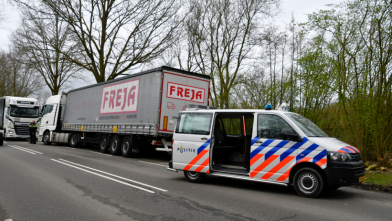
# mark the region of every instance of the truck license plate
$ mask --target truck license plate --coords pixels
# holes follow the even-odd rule
[[[366,176],[361,176],[360,178],[359,176],[359,181],[360,183],[364,181],[365,177]]]

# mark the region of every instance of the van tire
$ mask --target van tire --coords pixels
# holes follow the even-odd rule
[[[0,133],[0,146],[3,146],[3,135],[4,134]]]
[[[107,153],[109,152],[109,148],[108,137],[107,135],[102,135],[100,139],[99,146],[101,154],[102,153]]]
[[[76,133],[72,133],[70,137],[69,138],[69,142],[68,142],[70,147],[75,148],[77,148],[79,144],[78,139],[78,134]]]
[[[50,139],[50,132],[48,131],[46,131],[43,136],[42,140],[45,146],[46,145],[50,145],[51,144]]]
[[[110,143],[110,153],[113,155],[119,155],[121,150],[121,143],[120,143],[121,141],[119,136],[117,135],[113,135],[115,136],[112,136]]]
[[[205,175],[206,174],[192,171],[184,171],[184,175],[188,181],[192,182],[193,183],[199,183],[203,181],[205,177]]]
[[[325,188],[325,184],[324,177],[315,169],[307,167],[300,169],[295,173],[293,181],[294,187],[297,193],[301,196],[310,198],[314,198],[319,196],[323,193]]]

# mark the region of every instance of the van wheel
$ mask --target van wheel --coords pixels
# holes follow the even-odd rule
[[[205,177],[205,175],[206,174],[197,172],[189,171],[184,171],[184,175],[188,181],[192,182],[193,183],[199,183],[203,181]]]
[[[50,131],[49,133],[48,131],[44,133],[43,140],[44,145],[50,145],[51,144],[50,139]]]
[[[3,146],[3,135],[4,134],[0,133],[0,146]]]
[[[100,141],[99,146],[100,148],[100,152],[103,153],[107,153],[109,151],[108,136],[106,135],[102,135]]]
[[[77,148],[79,144],[78,143],[78,135],[77,133],[73,133],[73,135],[72,133],[69,139],[69,146],[73,148]]]
[[[294,187],[296,191],[300,196],[312,198],[319,196],[323,192],[325,188],[324,179],[322,175],[316,170],[312,168],[302,168],[295,173],[294,178]]]
[[[120,140],[119,136],[115,135],[111,138],[110,145],[110,153],[113,155],[119,155],[120,153],[120,149],[121,143],[120,145]]]

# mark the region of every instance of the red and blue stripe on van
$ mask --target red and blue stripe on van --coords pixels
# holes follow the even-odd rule
[[[281,141],[276,144],[277,140],[271,139],[266,140],[259,146],[251,152],[250,159],[250,167],[251,165],[250,177],[253,178],[268,179],[272,181],[286,181],[292,168],[297,164],[303,162],[310,162],[314,163],[322,168],[326,168],[327,156],[327,152],[318,145],[310,142],[305,136],[302,142]],[[298,154],[293,153],[303,146],[309,146]],[[283,153],[277,154],[284,147],[288,147]],[[252,139],[252,146],[259,138]],[[275,142],[275,145],[270,145]]]
[[[356,148],[352,146],[346,146],[342,148],[337,151],[337,152],[348,153],[360,153],[360,151]]]
[[[197,149],[197,153],[196,157],[195,157],[185,166],[183,170],[185,171],[192,170],[190,169],[196,165],[199,165],[192,171],[198,172],[202,172],[209,173],[209,153],[208,155],[209,149],[206,150],[206,149],[210,144],[210,140],[209,138],[206,142]]]

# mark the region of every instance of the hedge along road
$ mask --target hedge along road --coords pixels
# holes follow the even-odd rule
[[[310,199],[299,197],[292,188],[223,178],[209,177],[203,184],[195,184],[187,182],[182,173],[176,173],[166,170],[167,158],[157,156],[140,159],[129,159],[118,156],[105,155],[92,148],[74,149],[63,146],[45,146],[40,143],[32,146],[26,142],[8,141],[0,150],[0,221],[7,219],[20,220],[179,220],[333,220],[389,220],[392,208],[392,194],[365,191],[347,187],[326,194],[320,199]]]

